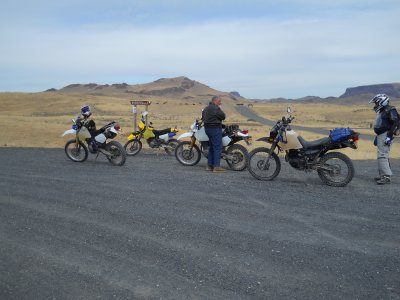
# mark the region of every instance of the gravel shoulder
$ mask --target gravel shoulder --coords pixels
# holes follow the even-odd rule
[[[112,167],[103,156],[95,160],[92,154],[85,163],[75,163],[67,159],[62,149],[0,148],[0,299],[140,299],[144,298],[189,299],[400,299],[400,178],[394,176],[392,185],[376,186],[372,179],[376,173],[376,161],[355,161],[356,176],[346,188],[335,188],[323,185],[316,173],[296,172],[283,162],[281,174],[272,183],[255,180],[247,171],[216,174],[205,172],[206,161],[204,157],[195,167],[184,167],[163,152],[144,151],[135,157],[129,157],[123,167]],[[396,174],[400,174],[400,160],[393,160],[391,164]]]

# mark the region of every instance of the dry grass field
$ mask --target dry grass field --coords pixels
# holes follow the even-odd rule
[[[0,104],[2,108],[0,112],[0,125],[3,130],[0,136],[0,147],[63,147],[65,139],[61,138],[61,134],[72,126],[71,119],[76,117],[82,104],[88,104],[92,107],[94,119],[98,127],[114,120],[120,123],[124,133],[130,133],[134,127],[131,100],[145,100],[134,98],[116,98],[101,96],[77,96],[50,92],[45,93],[0,93]],[[201,109],[205,107],[206,101],[181,100],[167,99],[153,96],[145,99],[151,101],[149,119],[156,129],[175,126],[186,131],[196,118],[201,117]],[[233,105],[228,105],[223,109],[231,116],[230,120],[234,122],[245,121],[235,111]],[[137,106],[138,120],[145,107]],[[121,142],[125,142],[126,136],[117,137]]]
[[[188,131],[193,121],[201,115],[201,110],[207,103],[204,97],[198,100],[192,99],[176,99],[150,96],[145,99],[130,97],[102,96],[65,94],[57,92],[46,92],[44,93],[0,93],[0,124],[2,131],[0,142],[0,147],[63,147],[67,138],[62,138],[61,134],[71,126],[71,119],[76,117],[82,104],[91,104],[97,126],[101,126],[113,120],[119,122],[125,134],[129,134],[133,129],[133,116],[130,100],[151,100],[149,119],[157,130],[177,125],[183,132]],[[368,127],[375,117],[370,105],[346,105],[305,102],[301,103],[285,102],[273,103],[269,102],[263,103],[253,103],[253,110],[261,116],[269,119],[276,120],[286,113],[287,105],[291,106],[293,114],[296,118],[294,124],[309,127],[319,127],[327,129],[338,127],[351,127],[364,134],[372,134],[372,130]],[[223,98],[223,109],[228,117],[225,123],[237,123],[244,129],[248,129],[255,140],[270,131],[268,127],[247,119],[236,112],[235,108],[236,102],[228,98]],[[376,159],[376,148],[368,141],[360,140],[359,150],[344,150],[352,159]],[[391,157],[400,159],[400,145],[398,137],[392,149]],[[323,136],[309,132],[303,131],[299,134],[310,140],[320,138]],[[126,136],[120,135],[117,139],[123,144],[126,140]],[[250,148],[262,146],[261,142],[254,142]],[[144,110],[144,106],[138,106],[139,114]],[[396,102],[395,106],[400,107],[400,103]]]

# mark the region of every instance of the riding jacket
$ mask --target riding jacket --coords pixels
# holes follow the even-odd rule
[[[375,120],[374,125],[374,132],[378,135],[383,134],[381,133],[387,132],[387,136],[392,139],[393,135],[393,134],[396,129],[397,124],[399,117],[399,115],[395,107],[391,106],[386,106],[379,112]]]
[[[211,102],[210,102],[208,106],[203,110],[202,114],[202,118],[204,125],[204,127],[209,128],[222,128],[222,121],[225,120],[226,116],[219,106]]]

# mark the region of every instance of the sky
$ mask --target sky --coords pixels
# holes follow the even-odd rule
[[[400,0],[394,0],[273,0],[212,0],[193,1],[189,0],[133,0],[129,1],[115,0],[12,0],[1,4],[0,17],[0,91],[38,92],[53,88],[58,89],[73,83],[89,83],[106,84],[121,83],[136,84],[152,82],[158,79],[185,76],[224,92],[238,91],[244,97],[254,99],[287,98],[340,96],[349,87],[372,84],[400,82]]]

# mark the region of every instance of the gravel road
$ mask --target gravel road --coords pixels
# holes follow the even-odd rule
[[[400,178],[396,177],[390,186],[376,186],[371,178],[376,174],[376,161],[355,161],[356,176],[346,188],[335,188],[323,185],[315,173],[304,173],[290,169],[284,162],[281,174],[273,182],[262,182],[255,179],[246,171],[220,174],[206,173],[204,157],[195,167],[182,167],[174,158],[160,152],[145,151],[136,157],[129,157],[123,167],[113,167],[101,156],[95,162],[93,154],[85,163],[75,163],[67,159],[62,149],[30,149],[0,148],[0,299],[272,299],[400,299]],[[400,161],[392,161],[393,170],[400,173]]]

